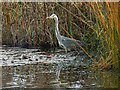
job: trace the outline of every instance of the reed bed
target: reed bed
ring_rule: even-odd
[[[54,29],[54,23],[53,21],[45,20],[47,19],[45,18],[53,13],[57,14],[59,17],[59,28],[62,35],[74,38],[80,40],[84,41],[87,45],[83,49],[87,55],[91,58],[94,63],[92,66],[97,68],[95,69],[101,69],[118,68],[120,65],[120,33],[118,25],[119,24],[118,20],[120,19],[120,15],[119,17],[118,12],[119,3],[117,2],[102,2],[100,3],[96,2],[88,3],[84,2],[78,3],[67,3],[69,2],[63,3],[59,2],[55,3],[50,3],[30,2],[32,3],[25,2],[11,3],[5,2],[3,3],[2,4],[2,44],[4,44],[12,46],[19,46],[29,48],[45,48],[43,49],[50,48],[56,48],[58,45]]]
[[[96,24],[94,25],[96,36],[97,34],[96,38],[98,38],[101,45],[99,49],[98,47],[98,52],[100,52],[100,60],[98,62],[98,67],[103,68],[108,68],[109,66],[113,66],[114,68],[118,68],[119,64],[119,60],[120,60],[119,56],[120,52],[120,31],[118,29],[118,25],[119,27],[118,22],[119,18],[118,17],[118,3],[116,2],[112,3],[108,2],[104,3],[90,3],[90,7],[91,6],[96,18]]]

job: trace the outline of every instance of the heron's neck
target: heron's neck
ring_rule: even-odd
[[[55,31],[57,39],[60,39],[60,35],[61,36],[59,31],[58,24],[58,19],[59,18],[55,19]]]

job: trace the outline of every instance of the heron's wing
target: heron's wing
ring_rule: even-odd
[[[65,47],[70,49],[75,48],[80,46],[78,45],[80,44],[76,43],[76,40],[66,37],[62,36],[62,42]]]
[[[85,45],[84,42],[77,40],[73,39],[63,36],[61,36],[63,45],[68,48],[70,49],[75,48],[80,48],[80,46],[84,46]]]

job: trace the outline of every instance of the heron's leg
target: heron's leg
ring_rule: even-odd
[[[65,52],[67,53],[67,49],[64,45]]]

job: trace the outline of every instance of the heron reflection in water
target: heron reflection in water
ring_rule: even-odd
[[[70,38],[66,37],[61,35],[58,27],[58,18],[56,14],[52,14],[51,16],[47,17],[47,19],[54,19],[55,23],[55,32],[58,42],[58,43],[60,47],[65,49],[66,52],[72,50],[80,49],[80,46],[84,46],[84,42]]]

